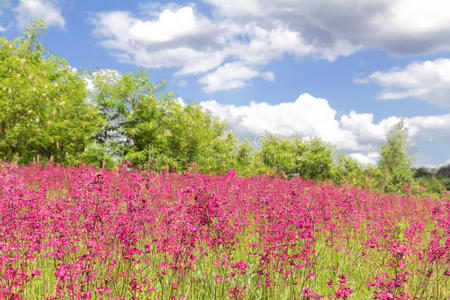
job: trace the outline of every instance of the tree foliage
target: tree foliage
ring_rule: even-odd
[[[405,126],[403,119],[402,119],[389,130],[386,136],[387,140],[385,145],[381,146],[379,151],[380,157],[378,165],[383,175],[381,179],[383,188],[387,192],[399,192],[404,184],[412,182],[413,178],[412,164],[413,158],[408,152],[409,143],[408,134],[408,130]]]
[[[423,189],[425,193],[436,196],[441,194],[443,190],[450,190],[450,165],[446,165],[439,168],[438,169],[434,168],[430,168],[422,167],[417,169],[413,169],[414,173],[414,178],[417,183],[418,184],[424,187]]]
[[[362,166],[359,162],[349,156],[342,153],[338,153],[335,160],[334,171],[334,182],[341,184],[347,184],[353,186],[367,186],[371,180],[367,177]]]
[[[164,83],[154,84],[146,71],[134,72],[120,75],[102,72],[97,72],[94,81],[95,88],[91,98],[96,103],[101,115],[107,120],[107,125],[102,128],[97,137],[99,143],[104,144],[111,154],[129,160],[135,165],[151,165],[154,170],[179,170],[196,163],[201,171],[221,172],[233,167],[235,144],[236,140],[231,132],[225,132],[225,124],[202,110],[200,106],[194,103],[189,104],[179,101],[172,92],[165,91]]]
[[[26,162],[39,157],[43,160],[52,159],[57,162],[67,163],[76,160],[90,142],[101,122],[95,107],[86,101],[86,90],[84,81],[64,60],[46,53],[38,38],[44,27],[41,23],[37,23],[25,32],[25,36],[10,40],[0,37],[0,156],[9,160],[16,159],[20,162]]]
[[[289,176],[301,176],[301,178],[322,180],[331,179],[333,176],[333,150],[331,146],[325,143],[318,138],[314,138],[309,140],[302,140],[299,138],[280,138],[267,133],[267,139],[263,141],[261,152],[264,164],[269,167],[274,168],[277,173]]]

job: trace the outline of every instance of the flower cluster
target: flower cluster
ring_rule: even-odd
[[[397,196],[326,184],[318,184],[298,177],[288,180],[269,175],[258,177],[238,177],[231,171],[223,175],[205,175],[191,168],[181,173],[134,171],[126,163],[117,170],[99,170],[89,166],[61,167],[37,163],[26,167],[9,164],[0,164],[0,299],[46,298],[51,299],[175,299],[214,298],[365,299],[447,298],[445,283],[449,275],[449,220],[450,200],[444,196],[439,199],[414,199],[411,195]]]

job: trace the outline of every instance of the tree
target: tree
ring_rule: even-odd
[[[301,158],[297,162],[299,173],[307,178],[323,180],[327,180],[332,179],[333,161],[333,148],[328,144],[324,142],[319,138],[314,138],[305,142],[306,150],[303,154]]]
[[[129,113],[134,106],[134,102],[139,101],[135,98],[142,96],[136,92],[140,89],[140,85],[133,81],[132,73],[121,75],[117,72],[113,70],[98,70],[84,76],[92,81],[93,88],[89,92],[89,98],[94,103],[105,122],[96,134],[96,144],[102,147],[95,147],[98,154],[109,156],[118,161],[122,159],[127,147],[130,143],[124,132],[124,127],[129,117]],[[148,85],[146,93],[151,93],[157,88],[152,85]],[[103,154],[104,150],[108,153]],[[138,92],[143,93],[143,91]]]
[[[263,140],[261,148],[261,155],[263,162],[268,168],[272,168],[277,174],[286,175],[294,174],[297,170],[295,164],[296,158],[296,154],[294,150],[298,145],[303,145],[300,139],[295,139],[281,138],[266,132],[267,139]]]
[[[349,156],[342,153],[338,153],[334,167],[334,182],[338,184],[345,184],[362,186],[366,186],[366,179],[364,175],[364,171],[360,163]]]
[[[38,157],[43,160],[52,160],[63,163],[72,163],[78,160],[80,156],[92,140],[102,121],[95,107],[87,102],[85,83],[78,73],[71,68],[65,60],[44,52],[43,45],[37,41],[45,26],[41,23],[35,23],[25,32],[25,36],[9,40],[4,37],[0,38],[0,157],[9,160],[15,159],[21,163],[25,163]]]
[[[403,119],[389,129],[386,137],[387,139],[386,144],[380,147],[379,151],[380,157],[378,164],[378,166],[382,173],[382,187],[385,192],[400,192],[403,185],[413,180],[413,172],[411,167],[413,159],[411,155],[408,152],[409,143],[408,134],[408,129],[404,126],[404,121]]]
[[[450,164],[448,164],[448,165],[440,167],[437,171],[436,175],[440,177],[443,177],[450,178]]]
[[[325,180],[333,178],[333,150],[331,146],[317,138],[304,141],[298,138],[279,138],[271,134],[267,134],[267,139],[263,141],[261,152],[264,164],[270,168],[274,168],[276,172],[282,175],[293,176],[298,175],[306,179]]]
[[[245,139],[236,145],[235,156],[235,163],[234,168],[238,174],[245,175],[249,175],[254,174],[255,170],[254,165],[255,160],[254,153],[254,149],[248,140],[249,139]]]
[[[107,123],[102,129],[97,137],[98,143],[103,144],[110,154],[130,161],[135,165],[151,165],[153,169],[158,170],[166,169],[173,170],[182,170],[187,166],[197,163],[200,171],[222,172],[232,167],[234,163],[235,139],[231,132],[225,132],[225,124],[202,110],[200,106],[194,103],[181,103],[172,92],[166,91],[164,82],[154,84],[145,69],[138,72],[132,72],[120,75],[102,72],[96,72],[94,81],[95,88],[91,96],[92,101],[96,104]]]

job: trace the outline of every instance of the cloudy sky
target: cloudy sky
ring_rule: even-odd
[[[85,70],[112,69],[122,73],[146,67],[154,80],[167,79],[169,88],[186,101],[196,101],[226,122],[237,135],[255,141],[267,131],[280,135],[305,137],[318,136],[364,163],[376,162],[378,148],[385,140],[385,135],[389,128],[403,117],[408,126],[417,166],[437,166],[450,162],[450,13],[450,0],[202,0],[196,1],[70,0],[0,0],[0,34],[9,38],[19,35],[34,17],[46,20],[48,34],[41,39],[51,53],[67,59],[72,66]]]

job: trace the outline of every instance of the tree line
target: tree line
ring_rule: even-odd
[[[22,36],[8,40],[4,37],[0,37],[0,159],[25,164],[37,160],[75,166],[82,162],[98,167],[114,168],[123,160],[129,161],[134,167],[151,168],[156,171],[180,171],[194,164],[202,172],[222,173],[233,167],[240,176],[273,173],[287,178],[295,176],[316,180],[367,187],[388,192],[401,192],[407,182],[414,182],[414,171],[411,167],[412,161],[408,151],[408,136],[403,121],[394,126],[387,135],[387,143],[380,148],[380,159],[377,166],[363,167],[360,163],[319,139],[282,138],[268,133],[257,148],[247,140],[239,140],[226,128],[226,124],[202,109],[197,103],[180,102],[174,93],[166,90],[164,82],[154,83],[146,70],[121,74],[112,71],[96,70],[89,72],[81,72],[71,67],[66,60],[46,52],[38,37],[45,28],[43,24],[38,22],[32,25]]]

